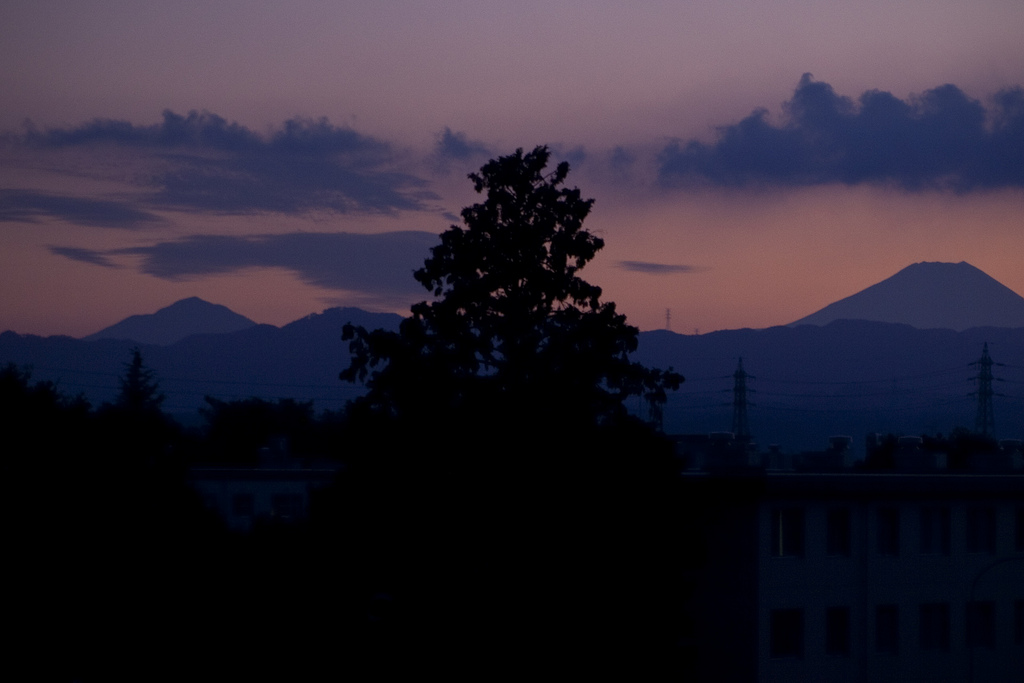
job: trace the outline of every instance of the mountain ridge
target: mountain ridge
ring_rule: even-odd
[[[1024,298],[979,269],[964,261],[956,263],[922,261],[909,265],[891,276],[854,294],[834,302],[785,326],[820,325],[843,319],[905,324],[920,329],[950,329],[961,331],[977,327],[1024,327]],[[144,344],[171,345],[191,335],[231,333],[253,327],[258,324],[222,305],[211,303],[197,297],[189,297],[175,302],[151,314],[133,315],[82,339],[87,342],[102,339],[128,339]],[[335,307],[297,319],[281,328],[299,328],[317,316],[339,316],[349,318],[356,325],[374,325],[373,314],[358,308]]]
[[[731,405],[727,398],[739,356],[752,377],[750,419],[755,438],[762,444],[777,443],[789,450],[821,448],[832,434],[851,434],[860,442],[864,433],[931,434],[974,425],[970,362],[977,360],[986,342],[1004,380],[1024,384],[1024,370],[1014,360],[1024,356],[1024,328],[975,328],[960,332],[947,329],[921,330],[908,325],[869,321],[841,320],[822,326],[808,325],[720,331],[697,335],[684,335],[662,330],[642,332],[633,359],[650,367],[673,367],[687,378],[679,392],[671,393],[664,409],[666,432],[703,433],[730,429]],[[167,397],[163,408],[186,423],[196,423],[206,395],[223,400],[291,398],[314,403],[316,410],[337,410],[364,391],[364,386],[340,381],[339,374],[349,363],[348,345],[341,340],[342,325],[348,321],[371,328],[397,329],[402,316],[336,308],[306,317],[284,326],[259,325],[232,333],[189,336],[169,346],[140,344],[130,340],[105,339],[86,341],[65,336],[42,337],[6,332],[0,334],[0,363],[31,368],[33,381],[51,381],[66,395],[82,394],[95,405],[114,399],[132,347],[137,345]],[[996,399],[996,430],[1003,437],[1024,436],[1024,399],[1009,392]],[[644,406],[630,404],[630,408],[644,415]]]
[[[969,364],[979,358],[983,344],[988,343],[993,361],[1007,364],[996,373],[1009,382],[1024,383],[1024,371],[1013,360],[1024,356],[1024,328],[975,328],[961,332],[945,329],[922,330],[903,324],[842,320],[827,325],[717,331],[699,335],[683,335],[662,330],[641,333],[633,359],[650,367],[673,368],[687,377],[679,392],[670,393],[664,412],[667,433],[705,433],[730,429],[732,375],[740,356],[750,376],[750,422],[755,437],[760,444],[778,443],[786,450],[822,448],[831,434],[850,434],[860,443],[864,433],[931,434],[974,425],[975,400],[969,395],[976,387]],[[309,318],[299,327],[260,325],[231,334],[193,335],[169,346],[137,345],[167,398],[163,408],[186,423],[196,423],[206,395],[228,401],[252,398],[312,401],[317,410],[337,410],[364,391],[364,386],[342,382],[338,375],[349,363],[348,345],[341,340],[342,314],[337,310]],[[89,342],[64,336],[42,337],[5,332],[0,335],[0,362],[31,368],[33,381],[51,381],[67,396],[82,393],[94,406],[115,398],[119,379],[136,341],[107,339]],[[997,434],[1008,439],[1024,436],[1024,398],[1009,392],[995,399]],[[389,328],[397,330],[398,314],[376,314]],[[630,408],[645,415],[643,405],[630,403]]]

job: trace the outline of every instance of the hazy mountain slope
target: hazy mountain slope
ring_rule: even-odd
[[[855,448],[862,449],[864,433],[889,431],[899,434],[946,433],[958,426],[973,427],[976,403],[973,361],[979,359],[985,341],[998,364],[995,404],[996,435],[1003,439],[1024,436],[1024,348],[1024,328],[918,329],[911,326],[867,321],[842,320],[825,325],[720,331],[702,335],[681,335],[665,331],[642,332],[635,359],[651,367],[673,367],[687,377],[680,391],[670,395],[665,411],[665,429],[674,433],[704,433],[731,429],[732,374],[741,355],[751,376],[749,418],[754,437],[760,444],[779,443],[785,451],[822,448],[831,434],[847,434],[855,437]],[[261,324],[232,333],[192,335],[171,345],[140,345],[145,363],[154,370],[167,399],[164,409],[186,419],[196,420],[205,394],[228,400],[250,398],[313,400],[316,409],[339,409],[363,389],[340,381],[337,374],[349,363],[348,344],[340,339],[346,321],[372,328],[397,329],[401,316],[335,308],[297,320],[281,328]],[[90,342],[66,337],[39,337],[6,332],[0,335],[0,363],[34,366],[34,379],[55,381],[65,394],[83,393],[95,404],[112,399],[135,341],[104,339]],[[630,409],[645,414],[642,401],[631,400]]]
[[[1024,327],[1024,298],[973,266],[965,262],[955,263],[922,262],[910,265],[889,278],[794,322],[790,325],[824,325],[840,319],[865,320],[907,324],[920,329],[938,328],[964,330],[974,327]]]
[[[152,314],[134,315],[84,338],[87,342],[102,339],[128,339],[145,344],[168,345],[194,334],[216,334],[233,332],[253,327],[256,323],[224,306],[210,303],[196,297],[191,297],[176,302]]]
[[[974,328],[960,332],[944,329],[917,329],[911,326],[867,321],[840,320],[824,326],[780,327],[723,331],[700,335],[680,335],[665,331],[642,332],[636,360],[654,367],[672,366],[687,378],[680,391],[670,396],[665,412],[665,430],[682,434],[731,430],[733,373],[742,355],[745,370],[751,374],[749,419],[754,436],[760,444],[777,443],[790,450],[822,448],[831,434],[852,435],[860,448],[867,432],[893,432],[898,434],[947,433],[957,426],[973,428],[976,414],[976,368],[969,365],[980,357],[985,341],[995,361],[1006,365],[994,368],[998,395],[994,400],[997,437],[1018,438],[1024,435],[1024,334],[1024,328]]]
[[[139,344],[145,364],[154,370],[167,399],[163,407],[170,413],[194,417],[206,394],[229,401],[251,397],[313,400],[317,410],[341,408],[347,400],[362,392],[362,388],[338,380],[338,375],[349,363],[348,343],[341,340],[342,326],[348,321],[371,328],[397,329],[401,317],[394,314],[375,314],[356,309],[333,308],[280,327],[258,324],[232,333],[191,335],[171,345]],[[94,405],[115,397],[119,378],[137,341],[109,339],[86,341],[63,336],[43,337],[5,332],[0,335],[0,362],[32,367],[34,380],[55,381],[66,394],[84,393]]]

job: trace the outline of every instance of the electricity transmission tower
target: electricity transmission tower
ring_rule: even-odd
[[[734,380],[733,395],[733,423],[732,430],[737,440],[742,441],[749,441],[751,437],[747,413],[747,379],[754,379],[743,369],[742,357],[740,357],[737,368],[733,376]]]
[[[993,377],[992,366],[1002,366],[1002,363],[994,363],[989,354],[987,342],[984,342],[982,357],[969,365],[978,366],[978,374],[970,379],[977,380],[977,409],[975,427],[977,433],[987,436],[994,436],[994,415],[992,398],[996,395],[993,391],[992,382],[998,379]]]

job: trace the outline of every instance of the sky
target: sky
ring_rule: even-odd
[[[567,183],[596,201],[585,226],[607,245],[582,273],[641,330],[665,328],[684,333],[788,324],[920,261],[969,262],[1019,293],[1024,293],[1024,43],[1024,4],[1017,0],[731,0],[623,2],[364,1],[5,0],[0,11],[0,326],[23,334],[84,336],[131,316],[195,295],[261,322],[280,325],[335,305],[402,313],[428,294],[411,276],[464,206],[479,200],[466,176],[491,158],[543,144],[572,167]]]

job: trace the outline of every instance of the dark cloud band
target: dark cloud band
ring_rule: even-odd
[[[960,190],[1024,186],[1024,88],[1002,90],[993,97],[990,110],[952,85],[943,85],[905,102],[889,93],[875,90],[863,93],[857,103],[836,94],[828,83],[816,82],[806,73],[785,108],[785,121],[779,126],[768,122],[766,110],[758,110],[736,124],[720,128],[715,143],[674,141],[661,151],[658,177],[663,185],[673,187],[704,183],[725,186],[766,184],[798,186],[830,183],[855,184],[868,182],[894,184],[909,189],[938,188]]]
[[[389,144],[344,127],[333,126],[328,120],[291,119],[266,136],[207,112],[182,115],[166,111],[162,123],[141,127],[125,121],[98,120],[73,128],[27,131],[22,141],[41,150],[112,148],[141,160],[147,171],[132,176],[134,184],[152,190],[140,199],[141,206],[163,209],[236,214],[267,212],[298,214],[320,211],[340,213],[390,213],[422,210],[437,197],[427,189],[427,181],[412,174],[396,170],[400,156]]]
[[[619,261],[618,266],[623,269],[628,271],[659,275],[697,272],[699,268],[687,265],[680,265],[664,264],[636,261]]]
[[[482,157],[486,158],[493,155],[490,149],[482,142],[470,140],[464,132],[453,132],[447,125],[438,136],[435,144],[434,155],[440,159],[461,160],[468,160]]]
[[[128,229],[137,229],[162,222],[159,216],[132,205],[128,202],[85,198],[23,190],[0,190],[0,222],[36,222],[41,218],[52,218],[83,226]]]
[[[120,268],[121,266],[109,259],[103,252],[84,248],[52,246],[48,249],[53,254],[65,257],[72,260],[108,268]]]
[[[50,247],[52,253],[81,261],[110,267],[118,256],[141,256],[139,270],[164,280],[185,280],[211,275],[233,273],[252,268],[280,268],[293,272],[300,280],[325,289],[362,293],[369,298],[406,303],[425,297],[425,292],[412,276],[413,271],[422,266],[431,249],[440,240],[436,234],[417,230],[377,234],[329,233],[299,233],[246,236],[194,235],[179,240],[160,242],[152,245],[102,251],[65,247]]]

